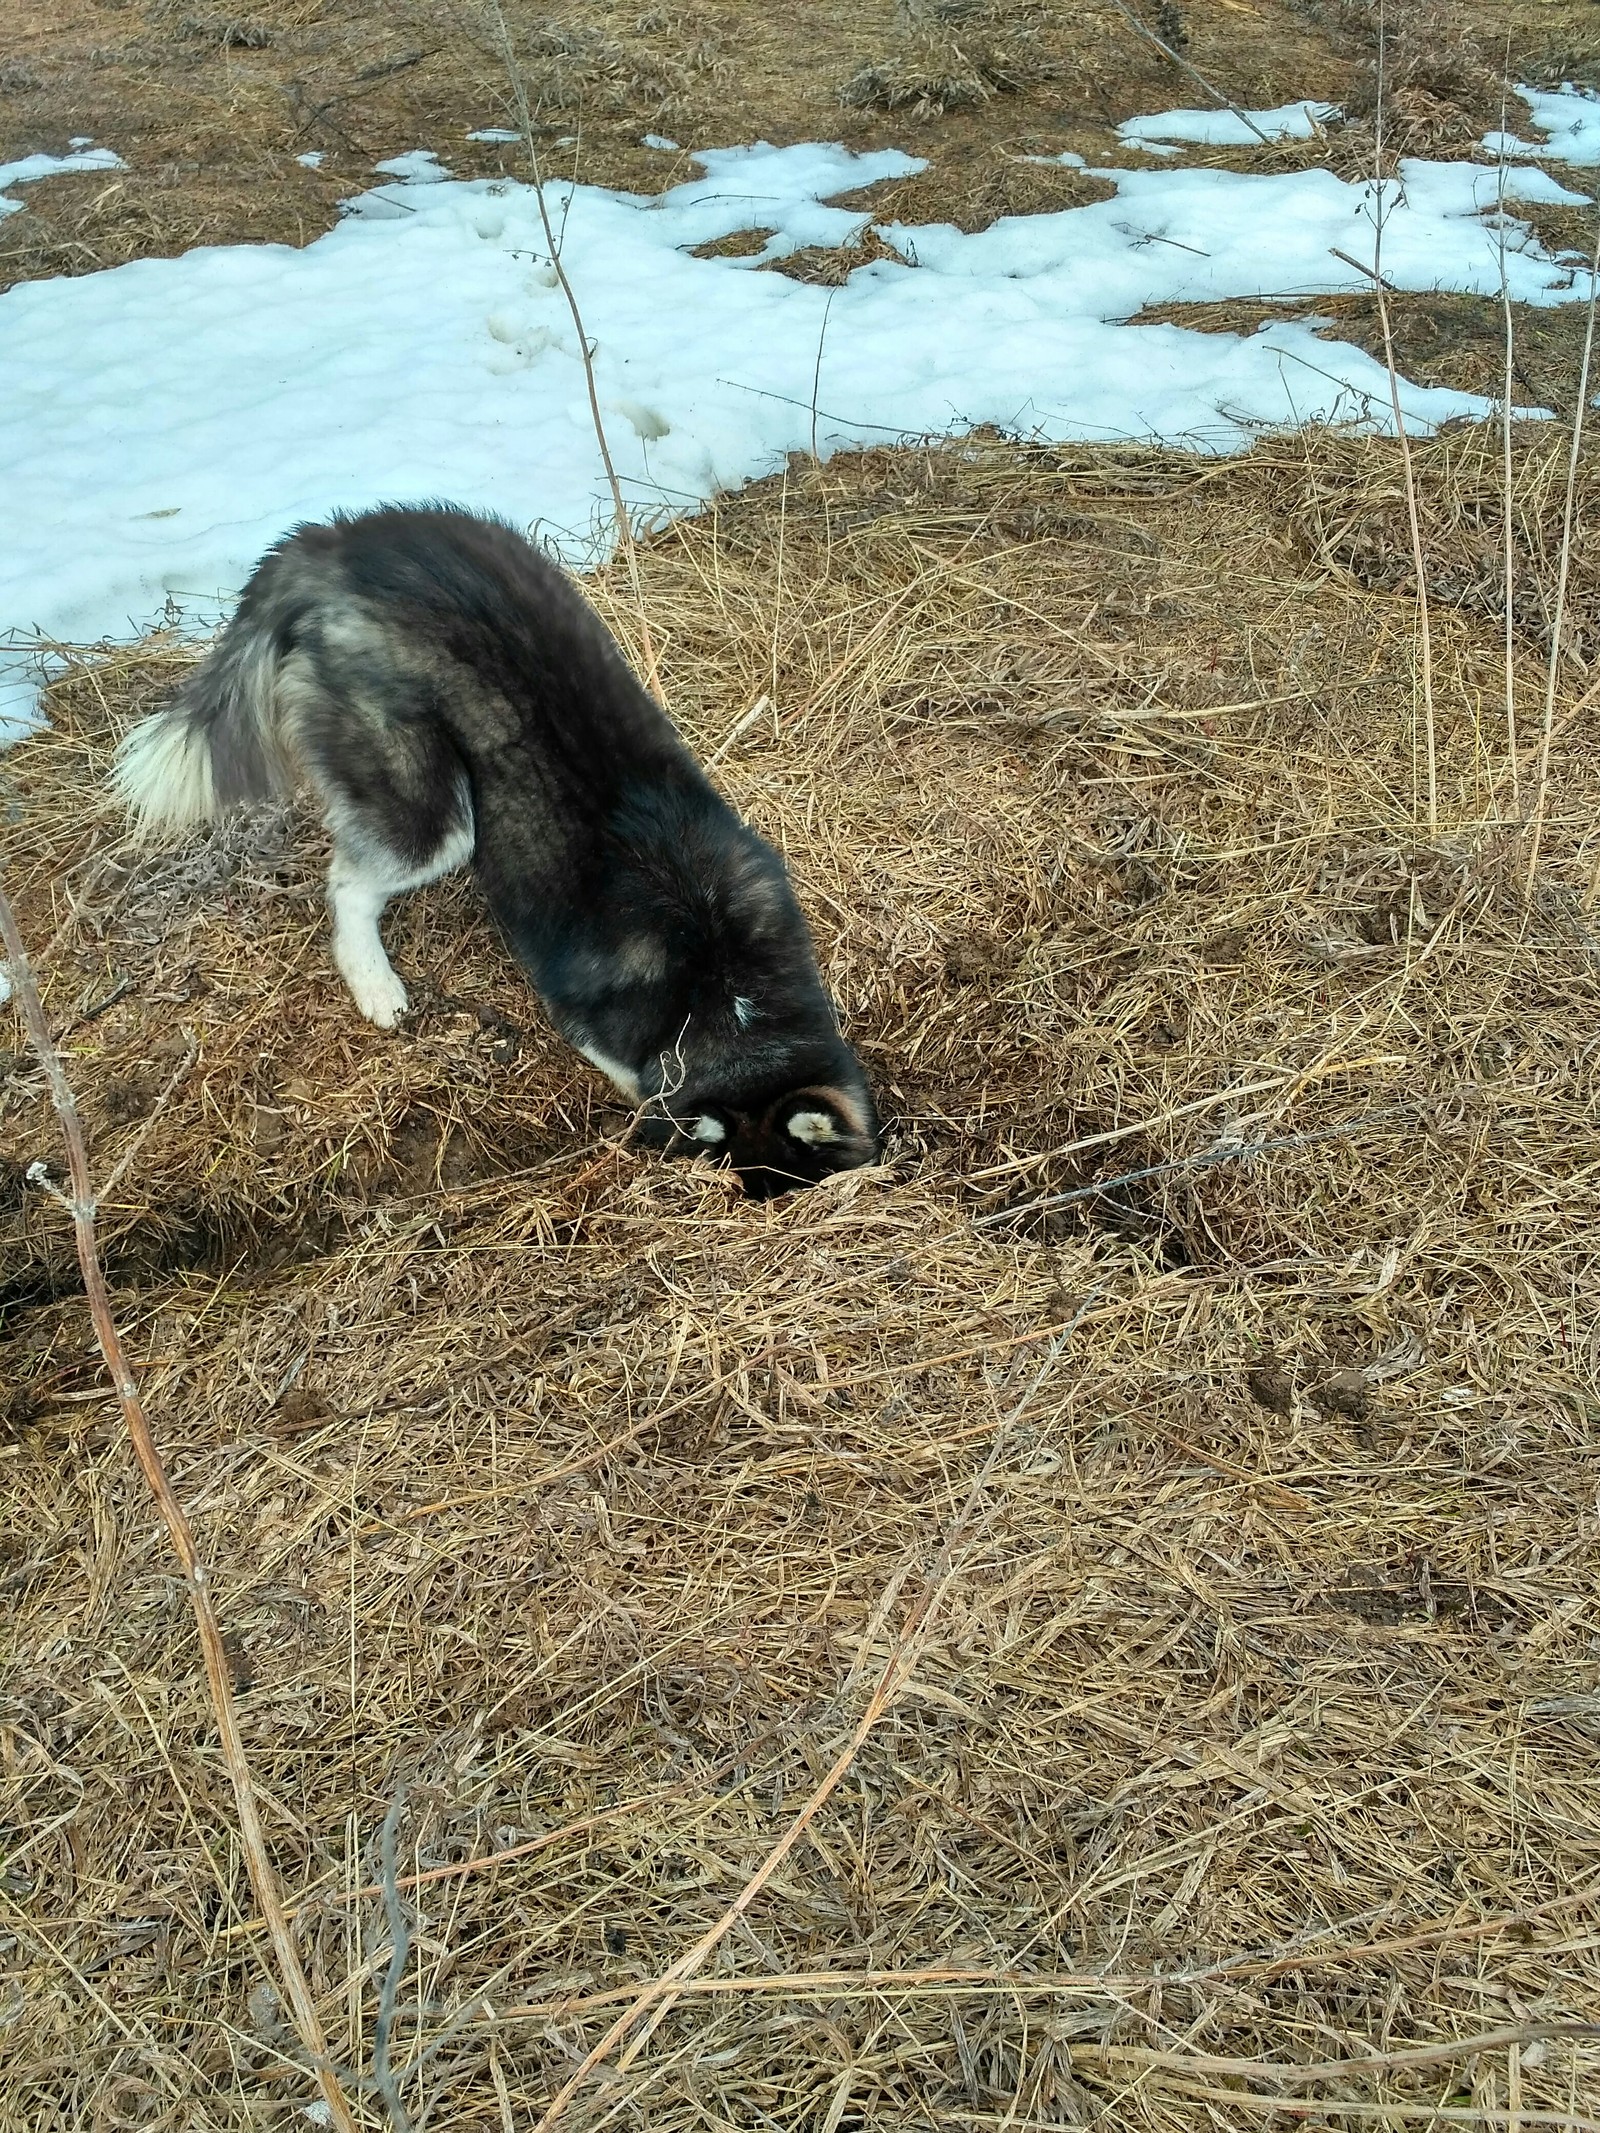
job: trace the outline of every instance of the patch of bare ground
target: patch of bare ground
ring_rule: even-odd
[[[1505,318],[1499,299],[1408,291],[1388,297],[1396,367],[1414,383],[1479,394],[1491,402],[1501,398],[1505,375]],[[1138,315],[1138,323],[1174,325],[1194,332],[1248,333],[1285,319],[1308,319],[1328,339],[1359,346],[1381,364],[1385,355],[1376,298],[1365,294],[1329,294],[1307,301],[1278,302],[1229,300],[1215,303],[1152,305]],[[1513,403],[1520,411],[1545,410],[1570,421],[1576,400],[1587,318],[1582,305],[1537,306],[1513,305]]]

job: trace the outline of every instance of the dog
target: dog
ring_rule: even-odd
[[[493,918],[561,1034],[637,1108],[639,1137],[672,1153],[706,1153],[732,1165],[750,1196],[763,1198],[881,1158],[880,1128],[864,1070],[841,1033],[781,859],[721,798],[573,581],[504,521],[444,505],[384,508],[298,527],[262,558],[214,649],[167,706],[133,728],[118,749],[111,786],[141,833],[180,830],[308,784],[334,840],[327,884],[334,961],[364,1017],[392,1029],[409,1005],[378,931],[388,900],[471,863]]]

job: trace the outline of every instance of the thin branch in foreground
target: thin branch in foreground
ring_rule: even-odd
[[[1388,1107],[1342,1123],[1299,1133],[1232,1145],[1215,1146],[1186,1157],[1180,1157],[1137,1168],[1082,1186],[974,1216],[974,1227],[981,1228],[1108,1195],[1133,1184],[1187,1172],[1198,1172],[1225,1164],[1252,1160],[1260,1155],[1296,1149],[1350,1137],[1370,1126],[1416,1116],[1416,1107],[1410,1104]]]
[[[405,1787],[399,1784],[382,1826],[380,1841],[381,1886],[391,1945],[390,1959],[381,1990],[375,2019],[372,2058],[373,2084],[383,2102],[395,2133],[412,2133],[391,2060],[391,2041],[399,1994],[409,1954],[411,1939],[410,1922],[399,1894],[397,1859],[398,1828],[405,1801]]]
[[[1597,291],[1600,287],[1600,198],[1595,199],[1595,242],[1590,269],[1591,281],[1565,491],[1556,602],[1548,656],[1545,695],[1525,886],[1525,894],[1532,896],[1540,853],[1546,808],[1557,688],[1561,662],[1573,533],[1576,485],[1588,398],[1596,319]]]
[[[1382,245],[1386,215],[1382,161],[1385,93],[1386,26],[1380,5],[1375,150],[1374,259],[1372,273],[1396,434],[1400,449],[1411,538],[1416,591],[1422,670],[1421,674],[1427,769],[1427,824],[1430,837],[1438,835],[1436,746],[1430,611],[1413,455],[1402,410],[1388,303],[1388,289],[1382,273]]]
[[[534,193],[551,263],[571,315],[582,361],[591,417],[613,505],[619,544],[627,563],[639,618],[641,650],[650,687],[660,703],[665,701],[638,569],[634,531],[609,446],[599,402],[592,348],[574,289],[563,262],[562,245],[550,217],[524,73],[519,62],[500,0],[488,0],[488,8],[510,85],[517,122],[534,179]]]
[[[1516,723],[1513,602],[1515,574],[1512,433],[1512,395],[1515,354],[1514,321],[1509,292],[1506,238],[1506,131],[1508,115],[1509,40],[1502,73],[1502,94],[1497,183],[1496,233],[1504,336],[1504,362],[1501,416],[1504,573],[1504,679],[1507,740],[1513,814],[1521,815],[1521,792]]]
[[[267,1927],[298,2036],[316,2077],[331,2123],[342,2133],[356,2133],[356,2123],[330,2059],[324,2031],[288,1925],[260,1821],[254,1787],[239,1730],[228,1661],[213,1604],[209,1571],[200,1559],[191,1528],[171,1485],[151,1432],[113,1317],[95,1237],[96,1208],[83,1130],[74,1095],[49,1031],[38,986],[8,899],[0,887],[0,928],[11,984],[35,1054],[46,1079],[66,1144],[71,1196],[63,1195],[72,1217],[78,1258],[95,1332],[141,1469],[153,1494],[182,1569],[195,1616],[219,1741],[234,1791],[242,1845],[258,1909]]]
[[[985,1487],[1014,1427],[1048,1377],[1060,1353],[1099,1292],[1093,1290],[1059,1334],[1024,1393],[998,1429],[990,1451],[976,1475],[958,1517],[948,1531],[897,1636],[865,1708],[845,1746],[741,1892],[702,1937],[660,1977],[644,1987],[587,2054],[548,2105],[533,2133],[549,2133],[589,2075],[639,2026],[618,2060],[618,2072],[627,2071],[677,2000],[679,1988],[696,1973],[764,1889],[848,1773],[873,1727],[912,1675],[938,1608],[959,1568],[958,1551],[966,1539]]]
[[[838,292],[836,286],[829,291],[820,328],[814,370],[810,410],[810,454],[813,466],[820,466],[818,447],[818,402],[825,343],[832,306]]]
[[[1123,0],[1112,0],[1112,4],[1135,32],[1200,85],[1208,95],[1239,118],[1264,145],[1271,147],[1278,145],[1255,122],[1249,115],[1229,98],[1183,56],[1143,22]]]

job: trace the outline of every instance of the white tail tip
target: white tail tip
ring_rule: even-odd
[[[180,711],[160,711],[128,732],[118,749],[110,780],[111,792],[133,817],[135,826],[141,834],[157,830],[181,831],[215,818],[218,813],[207,735]]]

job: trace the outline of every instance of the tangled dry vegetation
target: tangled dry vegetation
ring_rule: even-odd
[[[110,745],[191,655],[161,642],[79,659],[51,692],[52,730],[0,759],[12,891],[109,1190],[101,1243],[159,1441],[210,1564],[271,1847],[342,2078],[363,2125],[530,2127],[616,2014],[719,1919],[728,1929],[642,2050],[614,2053],[565,2107],[566,2126],[916,2128],[1600,2124],[1596,1581],[1594,722],[1586,622],[1559,690],[1538,885],[1524,895],[1547,618],[1515,607],[1522,760],[1513,793],[1486,513],[1497,439],[1464,432],[1422,455],[1438,699],[1439,834],[1423,836],[1415,633],[1392,447],[1332,438],[1266,446],[1244,465],[985,443],[803,466],[643,549],[641,577],[672,708],[732,795],[788,851],[835,987],[893,1120],[890,1164],[784,1203],[747,1205],[719,1173],[632,1154],[593,1077],[551,1039],[461,884],[407,902],[390,931],[420,1013],[393,1039],[359,1023],[326,961],[313,826],[270,810],[164,855],[130,851],[95,797]],[[4,1205],[5,1949],[0,2126],[227,2128],[311,2123],[314,2087],[270,1985],[184,1596],[104,1390],[62,1212],[24,1173],[59,1145],[34,1067],[12,1056],[0,1086]],[[900,1689],[806,1833],[738,1919],[728,1913],[848,1739],[931,1574],[939,1588]],[[1518,446],[1519,554],[1538,572],[1560,447]],[[633,597],[620,570],[594,588],[625,636]],[[395,1985],[394,1905],[412,1936]]]

